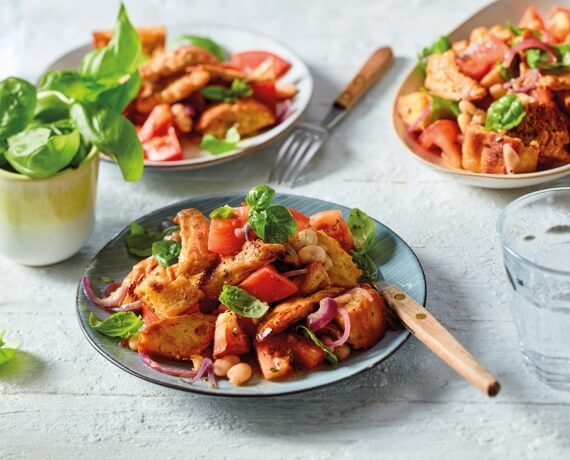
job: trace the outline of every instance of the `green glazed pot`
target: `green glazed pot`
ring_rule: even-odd
[[[97,180],[98,176],[99,154],[94,148],[83,163],[76,169],[67,169],[52,177],[36,180],[0,169],[0,254],[24,265],[37,266],[49,265],[65,260],[73,255],[85,244],[91,233],[94,225]]]

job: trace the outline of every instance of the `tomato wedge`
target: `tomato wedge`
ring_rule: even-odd
[[[288,208],[289,211],[297,223],[297,231],[300,231],[305,229],[309,227],[310,225],[310,221],[309,217],[296,210],[292,208]]]
[[[441,149],[442,153],[442,157],[446,163],[455,168],[461,168],[461,149],[458,143],[458,138],[460,131],[457,122],[450,120],[438,120],[426,128],[419,137],[419,142],[425,149],[431,149],[435,146]]]
[[[248,74],[250,73],[269,58],[271,58],[273,70],[275,74],[275,78],[278,78],[285,74],[290,68],[291,64],[282,58],[270,52],[258,50],[251,50],[233,54],[228,64],[241,70]]]
[[[339,242],[343,249],[349,252],[354,248],[354,243],[351,231],[344,219],[340,210],[327,210],[315,214],[310,217],[310,225],[316,229],[324,231],[325,233]]]
[[[174,127],[172,125],[168,130],[166,135],[158,137],[154,137],[147,141],[142,143],[145,156],[148,160],[161,162],[162,161],[172,161],[181,160],[183,156],[182,148]]]
[[[509,47],[501,40],[492,35],[491,37],[481,42],[472,45],[463,53],[457,58],[457,64],[462,73],[472,78],[479,80],[487,74],[497,62],[502,60],[505,55],[509,50]]]
[[[222,256],[229,256],[237,254],[241,249],[245,241],[245,237],[242,231],[243,224],[240,218],[229,218],[225,219],[212,219],[210,222],[210,227],[208,237],[208,249],[213,252]]]
[[[277,93],[274,81],[268,81],[266,82],[251,82],[250,85],[253,91],[253,98],[259,102],[260,102],[269,108],[275,113],[276,106],[277,102]]]
[[[270,303],[286,298],[298,291],[298,288],[292,281],[278,273],[272,266],[266,266],[259,269],[253,273],[238,286],[243,289],[253,296],[265,302]]]
[[[144,123],[138,132],[139,140],[144,143],[156,137],[161,137],[167,135],[169,130],[173,125],[174,118],[169,105],[167,104],[162,104],[157,106],[153,109]]]

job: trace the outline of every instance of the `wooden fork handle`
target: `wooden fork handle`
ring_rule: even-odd
[[[382,47],[373,52],[358,73],[337,98],[335,104],[345,109],[350,109],[360,98],[379,78],[388,69],[392,62],[393,56],[391,48],[387,47]]]
[[[423,343],[460,375],[488,396],[496,396],[500,390],[500,385],[493,375],[482,366],[428,311],[399,289],[394,286],[390,286],[380,290],[388,304],[412,333]]]

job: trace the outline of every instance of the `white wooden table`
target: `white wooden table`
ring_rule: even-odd
[[[497,375],[504,389],[496,400],[483,397],[413,339],[385,363],[346,382],[319,391],[271,400],[233,400],[190,395],[155,386],[126,374],[102,358],[87,343],[78,327],[74,303],[75,290],[84,266],[112,235],[137,216],[182,199],[212,192],[241,191],[265,181],[276,151],[274,145],[246,158],[211,169],[175,174],[149,173],[139,183],[125,184],[114,165],[101,165],[96,230],[85,248],[68,262],[35,270],[0,259],[0,326],[24,341],[19,361],[0,370],[0,458],[241,458],[333,459],[342,458],[570,458],[570,395],[544,387],[522,365],[516,331],[508,309],[509,294],[495,236],[495,220],[501,208],[525,191],[502,192],[464,187],[423,167],[411,159],[395,139],[390,124],[390,106],[399,80],[412,64],[416,49],[448,30],[486,2],[478,0],[307,1],[219,0],[132,0],[126,2],[135,23],[219,22],[251,27],[288,43],[307,61],[315,77],[316,93],[307,119],[317,119],[375,46],[390,44],[398,57],[392,69],[336,131],[309,171],[311,181],[294,192],[365,209],[407,239],[420,258],[428,279],[428,308]],[[91,28],[111,26],[117,9],[116,1],[23,0],[24,27],[19,74],[31,79],[63,52],[88,39]]]

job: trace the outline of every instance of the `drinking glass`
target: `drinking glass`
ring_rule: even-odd
[[[17,61],[16,48],[19,35],[20,21],[20,0],[0,0],[0,81],[17,73]]]
[[[510,203],[499,216],[497,227],[498,237],[501,244],[507,276],[513,291],[511,310],[518,332],[524,363],[540,380],[557,389],[570,390],[570,188],[557,188],[528,194]]]

